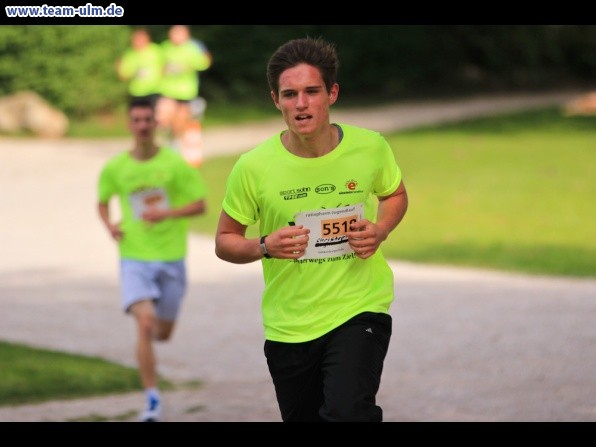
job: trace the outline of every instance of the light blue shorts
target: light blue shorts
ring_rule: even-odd
[[[152,261],[142,261],[126,259],[120,259],[120,266],[122,303],[123,310],[128,313],[131,305],[139,301],[148,300],[153,300],[156,310],[156,314],[159,319],[171,321],[175,321],[181,306],[182,300],[186,291],[187,281],[185,264],[184,260],[170,262]]]

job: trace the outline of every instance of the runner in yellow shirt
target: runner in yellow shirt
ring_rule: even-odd
[[[169,38],[161,44],[164,61],[164,68],[160,91],[161,95],[157,108],[157,118],[160,128],[170,131],[170,140],[174,148],[182,150],[182,140],[192,118],[191,103],[199,97],[199,90],[200,80],[197,72],[206,70],[212,65],[212,56],[204,45],[199,45],[192,39],[188,26],[182,25],[174,25],[169,32]]]
[[[278,48],[269,61],[267,74],[273,102],[283,115],[287,128],[241,156],[229,176],[216,236],[216,255],[222,259],[234,263],[262,262],[265,285],[262,297],[262,314],[265,336],[264,350],[283,421],[382,421],[382,409],[375,401],[392,330],[389,308],[394,299],[393,274],[380,249],[382,243],[401,221],[407,210],[408,200],[401,173],[388,142],[377,132],[347,124],[330,122],[329,109],[337,100],[339,91],[337,80],[338,62],[335,47],[321,39],[305,38],[290,41]],[[258,223],[261,237],[246,238],[247,227]]]
[[[131,38],[131,46],[117,62],[116,69],[120,79],[128,83],[129,101],[145,98],[150,100],[153,106],[155,106],[160,94],[163,71],[163,60],[161,48],[158,44],[152,42],[150,35],[146,29],[137,29],[133,31]]]
[[[159,421],[162,410],[153,342],[158,341],[164,342],[171,337],[187,287],[185,262],[190,217],[205,213],[206,185],[198,170],[192,168],[175,151],[157,144],[154,139],[156,124],[153,107],[148,100],[141,99],[130,103],[128,113],[129,127],[135,138],[133,148],[115,155],[102,167],[98,182],[98,213],[110,235],[117,243],[120,259],[121,303],[123,311],[133,316],[136,323],[136,355],[141,381],[145,391],[147,404],[140,416],[141,421]],[[110,213],[110,201],[117,198],[120,208],[121,221]]]

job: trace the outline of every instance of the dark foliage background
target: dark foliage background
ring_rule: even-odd
[[[214,63],[211,69],[201,74],[201,94],[211,102],[254,103],[269,101],[265,70],[268,58],[279,45],[289,39],[307,36],[327,38],[337,45],[341,61],[340,80],[343,104],[386,101],[408,98],[436,97],[484,92],[548,89],[591,84],[596,77],[596,26],[588,25],[211,25],[193,26],[193,36],[203,41],[213,54]],[[74,118],[111,110],[123,104],[126,98],[125,87],[115,74],[115,60],[128,48],[131,30],[142,25],[5,25],[0,28],[0,97],[21,90],[33,90]],[[169,25],[147,25],[155,41],[161,42],[166,38]]]

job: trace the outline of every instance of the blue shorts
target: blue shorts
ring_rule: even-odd
[[[120,267],[122,302],[123,310],[128,313],[131,305],[139,301],[148,300],[153,300],[158,318],[163,320],[174,321],[178,314],[187,287],[186,269],[184,260],[170,262],[152,261],[142,261],[126,259],[120,259]]]

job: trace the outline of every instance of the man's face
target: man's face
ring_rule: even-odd
[[[300,64],[282,72],[279,81],[279,98],[273,91],[271,94],[276,107],[280,110],[289,129],[297,134],[306,135],[312,135],[329,123],[329,108],[337,99],[339,87],[336,83],[328,93],[319,70],[315,67],[305,64]]]
[[[190,33],[188,28],[184,26],[180,25],[175,25],[170,29],[169,36],[170,41],[176,45],[180,45],[186,42],[190,37]]]
[[[137,142],[152,142],[156,125],[153,109],[149,107],[134,107],[129,112],[129,121],[128,125],[129,129],[133,134]]]
[[[146,32],[142,31],[135,31],[132,37],[132,47],[138,50],[140,50],[146,47],[150,42],[150,37]]]

